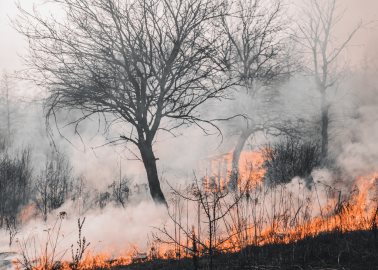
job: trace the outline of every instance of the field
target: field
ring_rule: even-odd
[[[283,270],[296,269],[300,270],[309,269],[322,269],[326,270],[337,269],[343,270],[350,269],[378,269],[378,243],[377,232],[371,231],[355,231],[342,234],[338,232],[323,234],[313,238],[309,237],[295,243],[287,244],[272,244],[259,247],[250,246],[237,253],[219,254],[214,256],[213,269],[220,269],[224,270],[229,269],[285,269]],[[181,269],[211,269],[209,265],[209,259],[205,257],[198,260],[198,267],[196,268],[192,259],[172,260],[158,260],[142,263],[136,263],[126,266],[119,266],[114,268],[114,270],[137,270],[152,269],[156,270]]]

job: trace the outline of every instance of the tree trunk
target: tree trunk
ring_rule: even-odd
[[[241,153],[247,140],[251,135],[254,131],[254,129],[249,128],[245,128],[242,132],[239,137],[235,148],[233,152],[232,161],[232,166],[230,178],[229,187],[232,190],[237,190],[238,186],[239,170],[239,162]]]
[[[322,163],[325,163],[327,158],[328,152],[328,136],[329,116],[329,107],[326,101],[325,91],[324,93],[323,91],[321,98],[321,157]]]
[[[157,171],[156,160],[152,149],[152,145],[147,142],[144,142],[139,144],[139,148],[144,166],[147,174],[147,177],[149,185],[150,193],[155,203],[159,204],[163,204],[166,206],[168,206],[165,198],[160,186],[160,183]]]

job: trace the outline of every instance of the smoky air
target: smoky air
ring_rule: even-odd
[[[378,263],[377,249],[378,199],[378,103],[377,4],[372,0],[362,4],[349,0],[245,0],[94,0],[6,1],[0,3],[0,158],[0,269],[54,270],[65,269],[374,269]]]

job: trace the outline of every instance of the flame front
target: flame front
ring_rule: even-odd
[[[345,232],[360,230],[368,230],[377,225],[378,205],[375,199],[378,181],[378,171],[362,176],[356,177],[352,183],[352,188],[346,192],[320,182],[314,182],[310,187],[300,180],[285,185],[267,186],[263,181],[265,173],[263,156],[261,152],[243,152],[241,156],[239,179],[239,186],[245,188],[243,197],[223,220],[222,227],[212,241],[212,245],[220,252],[237,252],[249,245],[261,246],[267,244],[295,242],[306,237],[312,237],[323,233],[336,231]],[[136,246],[115,258],[107,253],[97,254],[88,251],[78,265],[77,269],[111,268],[115,266],[126,265],[136,262],[143,262],[148,260],[190,257],[196,254],[200,256],[208,251],[202,246],[198,245],[195,249],[190,234],[184,232],[184,227],[192,228],[193,235],[197,233],[197,238],[206,239],[202,241],[207,246],[211,240],[206,238],[206,228],[199,228],[203,214],[199,209],[196,220],[187,220],[187,224],[175,227],[175,243],[158,243],[154,241],[150,247],[148,253],[138,253]],[[227,154],[211,160],[211,175],[202,179],[203,186],[207,192],[218,192],[226,188],[228,179],[231,169],[231,154]],[[53,269],[55,264],[48,265],[42,256],[33,268],[39,270]],[[72,264],[65,262],[61,262],[61,269],[72,269]],[[196,209],[196,205],[192,206],[187,207],[191,209]]]

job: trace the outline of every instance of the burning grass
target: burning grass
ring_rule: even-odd
[[[347,233],[334,232],[332,233],[323,233],[315,237],[307,237],[299,241],[287,244],[269,244],[261,246],[249,246],[238,252],[215,254],[212,269],[251,269],[260,270],[277,269],[291,270],[295,269],[318,270],[339,270],[354,269],[359,270],[368,269],[370,270],[375,269],[378,264],[377,248],[378,244],[377,239],[372,231],[354,231]],[[193,260],[188,258],[177,260],[158,260],[150,261],[140,264],[133,264],[125,266],[117,266],[112,269],[138,270],[151,269],[157,270],[180,269],[208,269],[209,259],[208,255],[199,259],[196,268]]]
[[[225,254],[232,257],[254,250],[260,246],[262,251],[279,247],[295,248],[315,238],[323,239],[321,235],[351,235],[355,232],[363,231],[377,233],[378,214],[377,195],[378,173],[376,172],[355,178],[349,187],[342,187],[338,181],[330,183],[325,175],[316,176],[313,183],[307,183],[300,179],[294,179],[291,183],[271,186],[264,184],[263,178],[265,173],[264,162],[261,151],[242,154],[240,171],[239,188],[238,192],[230,192],[227,187],[227,180],[216,165],[220,163],[223,169],[230,171],[230,154],[212,161],[212,175],[196,180],[193,185],[184,190],[176,190],[172,188],[172,200],[169,213],[171,223],[162,228],[158,228],[147,252],[142,252],[136,247],[124,252],[119,252],[116,257],[106,253],[94,254],[89,246],[88,250],[82,246],[88,245],[83,240],[79,219],[79,239],[77,243],[80,256],[75,256],[72,248],[72,262],[65,261],[55,256],[51,257],[52,251],[43,253],[31,263],[18,265],[19,268],[42,270],[63,269],[106,269],[148,262],[159,262],[169,260],[189,261],[206,264],[208,268],[214,269],[219,254]]]

